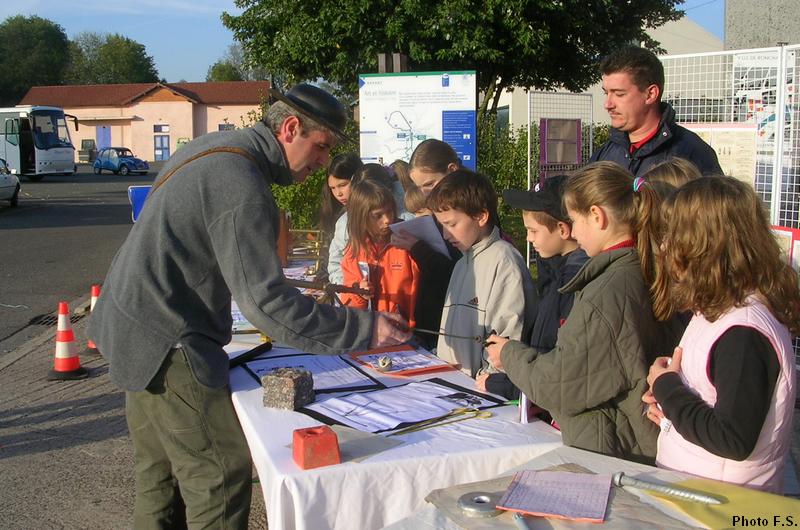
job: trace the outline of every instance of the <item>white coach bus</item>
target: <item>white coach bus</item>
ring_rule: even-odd
[[[75,158],[75,151],[66,122],[67,118],[73,119],[77,131],[77,118],[65,114],[62,108],[46,106],[30,106],[0,108],[0,158],[5,159],[11,171],[35,181],[41,180],[46,175],[60,174],[67,175],[75,173],[76,169]]]

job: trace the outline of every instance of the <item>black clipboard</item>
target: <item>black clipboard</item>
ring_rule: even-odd
[[[229,369],[232,369],[245,363],[272,349],[272,343],[268,341],[257,346],[229,360]]]
[[[480,410],[485,410],[502,406],[507,402],[492,395],[481,393],[476,390],[463,387],[440,378],[432,378],[424,381],[409,381],[409,383],[414,382],[422,382],[431,383],[450,388],[459,392],[470,394],[492,403],[492,405],[480,407],[476,407]],[[324,414],[306,407],[302,407],[296,411],[305,414],[327,425],[346,425]],[[389,432],[409,427],[429,420],[421,420],[418,422],[403,422],[392,428],[373,432],[373,434],[377,434],[385,432]],[[398,385],[393,388],[406,385]]]
[[[347,361],[343,356],[339,356],[343,363],[347,366],[354,369],[366,378],[372,382],[368,384],[329,389],[314,389],[315,393],[319,394],[334,393],[342,393],[385,389],[385,385],[363,370],[359,367]],[[261,381],[257,374],[247,365],[247,361],[257,360],[254,356],[244,361],[243,367],[247,372],[254,379],[261,385]],[[280,355],[270,356],[269,359],[275,359],[310,356],[314,356],[315,354],[304,352],[296,354]]]

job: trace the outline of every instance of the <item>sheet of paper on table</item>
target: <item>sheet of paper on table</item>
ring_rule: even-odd
[[[258,333],[259,331],[253,324],[249,322],[240,310],[236,301],[232,301],[231,305],[232,327],[233,333]]]
[[[568,472],[564,471],[542,471],[524,470],[517,473],[503,496],[497,504],[498,508],[514,511],[529,515],[567,519],[579,521],[601,523],[604,519],[611,486],[611,475],[606,475]]]
[[[362,431],[375,433],[390,430],[447,414],[456,408],[469,408],[482,409],[502,404],[501,400],[437,379],[432,379],[391,388],[334,397],[308,405],[305,409],[320,416]]]
[[[307,274],[309,267],[309,265],[314,263],[312,262],[303,262],[301,264],[283,268],[284,277],[297,280],[307,280],[311,277]]]
[[[736,485],[703,478],[692,478],[674,483],[675,486],[712,495],[727,501],[717,505],[712,505],[689,501],[645,490],[646,493],[658,498],[665,503],[675,506],[681,511],[709,528],[729,528],[733,521],[742,520],[753,521],[760,520],[769,522],[768,526],[781,527],[797,527],[800,520],[800,500],[760,491]],[[786,518],[791,515],[792,521]]]
[[[390,228],[393,233],[398,233],[402,230],[407,232],[414,237],[427,243],[436,251],[449,258],[450,256],[447,247],[441,234],[436,226],[432,216],[426,215],[415,218],[390,225]]]
[[[383,388],[382,384],[357,368],[351,365],[339,356],[304,354],[284,356],[272,356],[265,358],[252,360],[244,364],[245,369],[260,383],[263,375],[272,370],[279,368],[302,368],[308,370],[312,374],[315,392],[334,392],[364,390]]]

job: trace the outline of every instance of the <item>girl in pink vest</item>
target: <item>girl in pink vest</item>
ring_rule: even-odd
[[[659,357],[650,368],[648,379],[650,390],[644,396],[648,417],[661,427],[656,460],[658,466],[777,493],[782,492],[783,469],[790,447],[795,396],[795,364],[791,340],[800,330],[800,295],[796,273],[789,266],[772,233],[760,198],[750,186],[729,177],[703,177],[681,186],[665,204],[664,217],[667,221],[662,247],[661,263],[654,287],[654,310],[662,319],[682,310],[694,314],[672,358]]]

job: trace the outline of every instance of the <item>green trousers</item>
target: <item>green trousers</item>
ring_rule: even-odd
[[[136,490],[134,529],[166,529],[186,526],[191,529],[247,529],[252,487],[252,465],[249,450],[231,401],[229,388],[213,389],[200,384],[192,373],[183,350],[177,347],[170,352],[158,373],[145,391],[126,393],[126,415],[134,449]],[[179,512],[185,503],[185,514]]]

